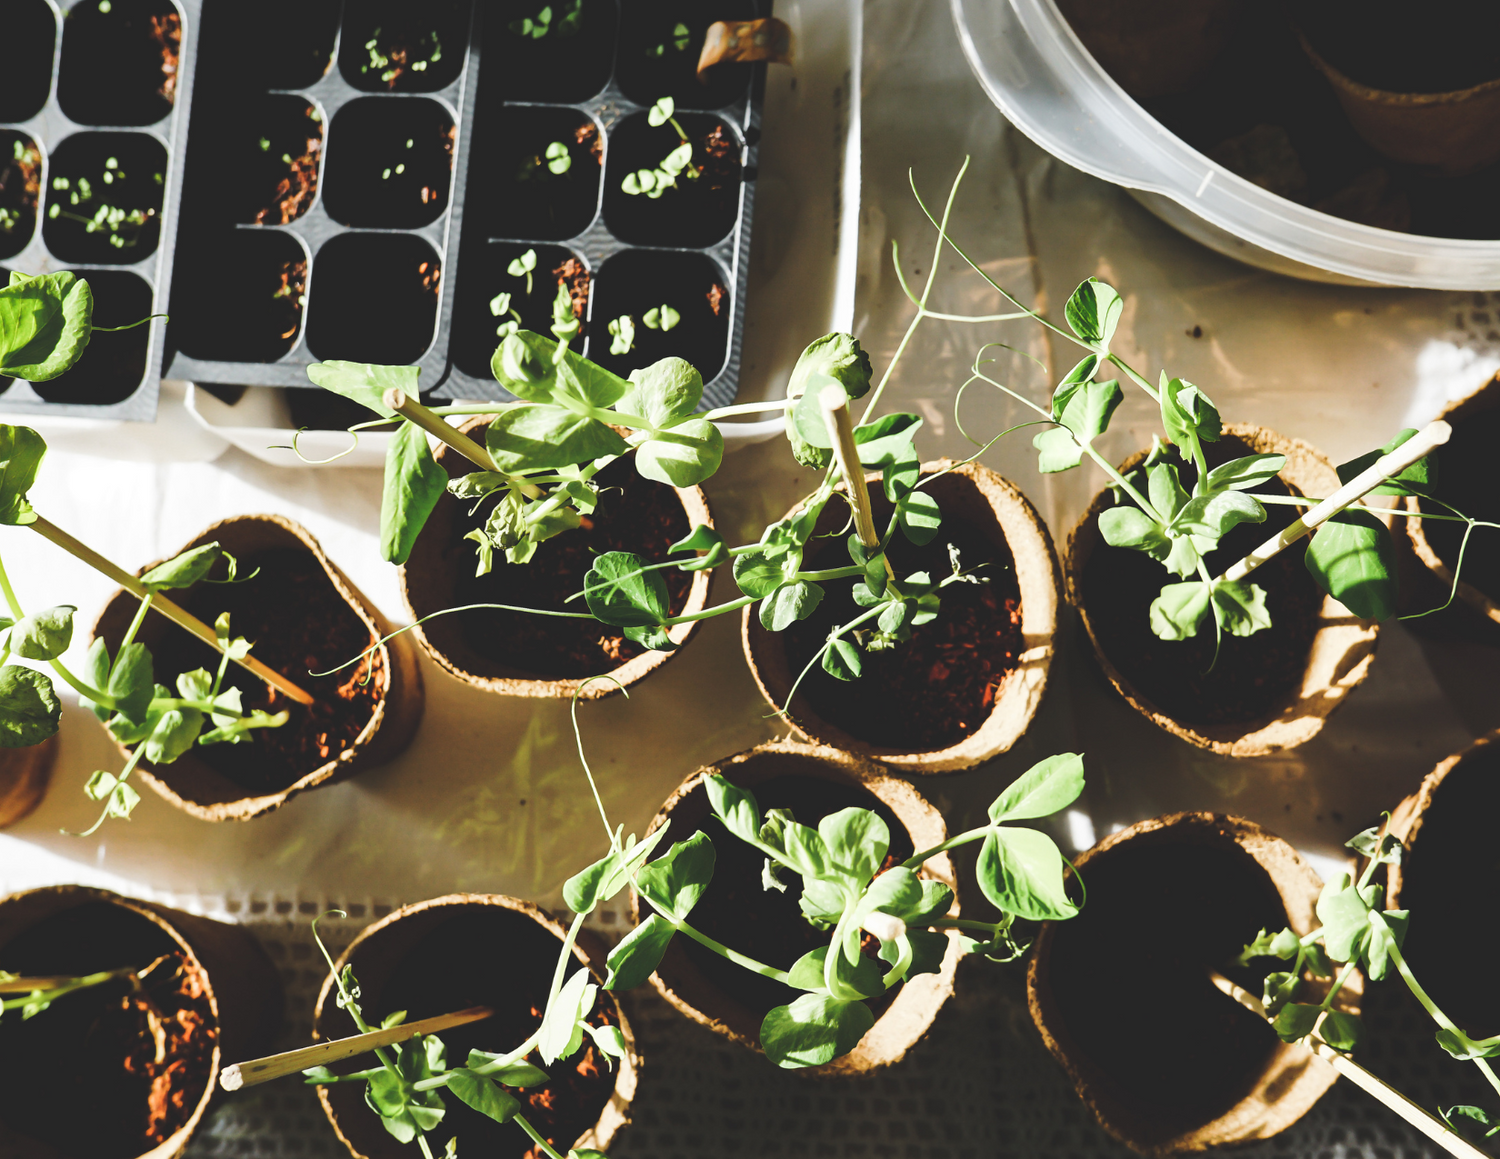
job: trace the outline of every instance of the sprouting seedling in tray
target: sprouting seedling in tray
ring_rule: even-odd
[[[516,174],[516,181],[547,180],[549,176],[560,177],[567,175],[572,170],[572,155],[564,141],[551,141],[541,154],[531,154],[523,158],[519,164]]]
[[[582,30],[583,0],[556,0],[556,4],[547,4],[533,15],[510,22],[508,28],[513,34],[534,39],[542,39],[554,31],[558,37],[570,37]]]
[[[684,52],[689,48],[691,41],[691,31],[687,25],[681,22],[676,22],[669,35],[664,41],[648,46],[645,50],[645,55],[650,58],[660,58],[665,56],[669,48],[679,53]]]
[[[526,282],[526,296],[530,296],[534,287],[533,275],[537,266],[538,258],[535,249],[528,249],[507,264],[507,273],[512,277],[524,277]]]
[[[607,328],[611,336],[610,353],[617,356],[628,354],[634,349],[636,333],[635,321],[632,315],[626,314],[611,320]]]
[[[676,187],[679,179],[696,181],[700,171],[692,165],[693,148],[687,133],[675,116],[675,103],[672,97],[666,96],[656,101],[647,113],[648,124],[654,128],[669,124],[680,140],[653,169],[643,168],[628,174],[622,180],[621,189],[629,196],[643,195],[653,200],[660,198],[668,189]]]
[[[105,200],[95,203],[95,185],[85,177],[72,178],[54,175],[51,182],[53,194],[47,217],[54,220],[62,218],[82,223],[88,234],[105,233],[109,244],[116,249],[132,248],[137,244],[142,229],[157,215],[154,209],[124,209]],[[128,180],[128,176],[115,157],[108,157],[98,181],[105,186]],[[159,187],[163,181],[163,173],[153,173],[154,183]],[[68,207],[64,209],[64,198]]]

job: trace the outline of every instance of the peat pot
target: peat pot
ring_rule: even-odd
[[[5,828],[20,821],[34,811],[41,802],[49,785],[59,743],[58,734],[54,734],[36,745],[0,749],[0,828]]]
[[[742,623],[743,648],[760,691],[774,707],[788,707],[788,720],[802,737],[911,773],[940,773],[967,769],[1007,751],[1026,731],[1046,691],[1061,593],[1060,572],[1051,537],[1034,507],[1012,483],[976,462],[951,469],[924,488],[937,501],[944,521],[936,538],[920,549],[896,534],[888,549],[897,577],[924,571],[937,580],[951,573],[950,548],[956,548],[960,565],[984,581],[944,587],[937,619],[914,630],[911,640],[885,652],[862,652],[863,674],[854,681],[839,681],[814,663],[789,706],[786,701],[798,676],[835,626],[853,620],[860,610],[852,601],[852,581],[831,581],[813,615],[777,634],[761,626],[758,604],[745,608]],[[817,523],[815,547],[806,551],[804,570],[848,565],[845,538],[836,534],[848,513],[842,504],[830,503]],[[870,492],[877,527],[885,527],[891,508],[878,486]],[[943,460],[923,465],[926,476],[954,466]]]
[[[1145,821],[1113,834],[1077,859],[1076,867],[1087,886],[1087,902],[1071,921],[1044,923],[1036,940],[1028,975],[1029,1009],[1043,1039],[1103,1128],[1144,1155],[1158,1156],[1268,1138],[1300,1119],[1335,1081],[1338,1072],[1305,1048],[1282,1043],[1268,1023],[1218,991],[1208,972],[1223,971],[1257,995],[1275,959],[1261,959],[1250,969],[1228,966],[1262,928],[1307,934],[1319,926],[1314,908],[1323,883],[1291,846],[1246,820],[1209,813],[1181,813]],[[1341,991],[1334,1006],[1355,1013],[1363,982],[1356,972]],[[1308,991],[1319,1002],[1329,983],[1315,981]]]
[[[564,602],[581,589],[594,556],[611,550],[632,551],[658,563],[667,559],[670,544],[687,536],[694,525],[713,525],[706,498],[699,487],[677,489],[639,477],[628,456],[615,461],[593,478],[604,490],[587,526],[564,532],[542,543],[527,565],[509,565],[499,553],[490,574],[477,576],[475,543],[463,539],[468,532],[483,527],[496,501],[493,497],[476,505],[444,493],[426,522],[400,575],[403,597],[413,622],[457,606],[491,603],[573,612],[585,610],[583,601]],[[640,680],[676,654],[642,649],[624,638],[622,629],[596,622],[484,608],[431,618],[411,631],[424,651],[448,673],[476,688],[506,696],[600,699]],[[660,571],[667,584],[674,616],[702,611],[708,604],[711,572]],[[455,478],[478,469],[446,444],[437,449],[436,460]],[[458,428],[482,443],[489,418],[479,415]],[[667,634],[681,648],[698,627],[695,621],[672,626]],[[596,680],[579,689],[586,678],[606,673],[613,680]]]
[[[1117,502],[1109,489],[1100,492],[1068,538],[1066,566],[1068,599],[1078,610],[1101,667],[1112,684],[1133,707],[1162,728],[1199,747],[1234,757],[1258,756],[1295,747],[1314,737],[1352,689],[1365,679],[1374,656],[1378,625],[1358,618],[1318,588],[1303,564],[1306,538],[1288,548],[1247,577],[1266,591],[1272,627],[1246,637],[1224,636],[1215,657],[1215,641],[1207,628],[1190,641],[1163,641],[1151,632],[1148,608],[1163,586],[1179,579],[1145,553],[1105,545],[1098,530],[1099,515]],[[1288,459],[1278,478],[1258,490],[1322,498],[1338,488],[1337,474],[1327,460],[1307,443],[1254,426],[1226,424],[1222,439],[1204,446],[1209,467],[1252,453],[1280,453]],[[1297,507],[1266,504],[1267,521],[1236,525],[1204,560],[1209,574],[1218,575],[1297,517]],[[1190,490],[1197,471],[1189,463],[1178,463],[1183,486]],[[1121,472],[1132,472],[1146,458],[1143,451],[1121,463]]]
[[[519,1045],[537,1029],[566,931],[532,903],[500,895],[454,894],[400,908],[363,931],[341,956],[320,990],[314,1014],[315,1038],[339,1038],[359,1033],[350,1016],[336,1005],[335,975],[352,964],[365,1017],[374,1025],[393,1011],[407,1010],[410,1022],[484,1004],[497,1010],[490,1018],[439,1032],[451,1064],[466,1058],[471,1049],[503,1054]],[[564,1155],[571,1148],[604,1150],[628,1119],[640,1064],[631,1029],[612,994],[602,990],[588,1020],[594,1025],[613,1024],[622,1030],[627,1046],[626,1058],[611,1065],[586,1036],[583,1051],[546,1069],[552,1079],[542,1086],[513,1092],[522,1103],[521,1112]],[[338,1136],[356,1159],[403,1159],[420,1155],[416,1143],[399,1144],[365,1102],[363,1082],[318,1087],[319,1099]],[[444,1092],[446,1112],[439,1126],[427,1134],[436,1155],[453,1135],[462,1140],[462,1154],[519,1159],[532,1147],[519,1125],[498,1123]],[[575,943],[571,955],[602,986],[603,979],[589,953]],[[346,1073],[371,1065],[367,1056],[338,1063],[333,1069]],[[539,1055],[527,1059],[541,1067]]]
[[[715,849],[714,875],[690,917],[694,927],[734,949],[784,971],[806,952],[828,944],[829,933],[810,926],[799,911],[800,881],[788,873],[786,892],[767,891],[762,885],[764,855],[734,838],[714,819],[703,783],[714,772],[755,795],[762,809],[788,808],[799,823],[815,827],[822,818],[849,806],[874,809],[891,830],[890,856],[897,862],[947,839],[943,817],[907,782],[893,777],[874,764],[827,747],[780,741],[765,744],[699,770],[685,781],[658,811],[650,832],[671,821],[670,840],[684,841],[697,831],[708,832]],[[747,971],[686,937],[673,937],[651,982],[665,999],[693,1021],[758,1052],[758,1034],[766,1013],[804,993]],[[812,1074],[863,1074],[898,1062],[924,1034],[951,993],[960,944],[953,936],[939,973],[920,974],[902,983],[890,996],[868,1002],[877,1019],[854,1050],[821,1067],[805,1068]],[[923,874],[956,889],[950,916],[957,916],[956,880],[947,853],[928,859]],[[632,889],[633,917],[641,921],[644,907]]]
[[[182,549],[217,541],[237,562],[242,581],[233,585],[202,581],[190,589],[165,594],[210,625],[223,610],[231,613],[231,633],[252,640],[252,654],[312,694],[318,703],[305,709],[235,664],[228,666],[225,681],[242,689],[245,709],[289,710],[289,722],[277,729],[256,730],[250,743],[195,746],[171,764],[156,766],[143,759],[137,767],[142,780],[175,806],[204,821],[245,820],[273,811],[301,791],[333,784],[393,758],[409,745],[424,712],[424,689],[415,647],[404,634],[379,644],[363,662],[326,676],[308,675],[344,665],[394,629],[327,556],[307,529],[279,515],[248,515],[216,522]],[[179,673],[201,668],[216,672],[221,653],[157,614],[146,616],[136,637],[151,651],[158,682],[169,684]],[[138,598],[122,589],[113,596],[94,625],[94,636],[105,639],[113,656],[138,607]]]
[[[122,968],[141,970],[168,956],[142,978],[138,997],[123,978],[64,995],[33,1019],[10,1014],[0,1021],[0,1154],[13,1159],[172,1159],[185,1149],[213,1099],[222,1061],[264,1054],[280,1024],[283,997],[278,973],[255,939],[242,928],[96,889],[65,885],[20,892],[0,900],[0,969],[35,976],[76,976]],[[144,999],[155,1005],[163,1037],[154,1040]]]

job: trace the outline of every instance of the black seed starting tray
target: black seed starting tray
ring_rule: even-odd
[[[708,24],[770,15],[770,0],[269,0],[248,8],[235,0],[201,0],[202,21],[172,286],[166,373],[199,382],[310,387],[305,366],[328,359],[419,365],[424,390],[457,399],[505,400],[488,366],[506,322],[547,333],[559,309],[579,325],[573,348],[623,374],[672,353],[699,366],[710,406],[732,402],[736,390],[764,65],[717,65],[702,85],[695,68]],[[626,176],[658,166],[679,142],[678,125],[691,141],[694,171],[656,199],[623,191]],[[649,124],[651,105],[666,95],[676,102],[675,123]],[[622,315],[633,319],[636,339],[628,353],[609,329]]]
[[[174,251],[189,77],[195,56],[198,0],[4,0],[1,40],[5,67],[0,83],[0,285],[16,270],[31,275],[71,269],[89,281],[95,299],[94,322],[100,326],[124,325],[164,310]],[[137,420],[154,419],[163,360],[165,325],[156,321],[120,333],[96,333],[76,367],[52,381],[36,384],[0,377],[0,410],[11,413],[72,415]]]

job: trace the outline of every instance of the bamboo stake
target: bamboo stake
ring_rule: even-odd
[[[491,1017],[495,1011],[489,1007],[479,1006],[452,1013],[322,1043],[225,1067],[220,1074],[220,1086],[227,1091],[233,1091],[322,1065],[342,1060],[423,1034],[428,1034]]]
[[[878,547],[880,540],[875,528],[868,492],[858,454],[846,392],[838,386],[823,387],[819,397],[819,402],[832,443],[835,457],[846,483],[849,498],[854,510],[856,531],[863,546],[868,549]]]
[[[390,388],[384,392],[382,400],[386,406],[409,420],[468,459],[483,470],[504,475],[486,448],[467,435],[457,430],[417,400],[411,398],[398,388]],[[535,484],[522,484],[522,492],[530,499],[540,499],[545,494]]]
[[[138,597],[148,600],[154,609],[204,641],[217,651],[220,647],[215,630],[159,593],[149,589],[140,580],[39,515],[29,526],[51,542],[88,564]],[[234,661],[257,677],[299,703],[311,706],[315,698],[300,687],[250,654]]]
[[[1359,499],[1388,478],[1394,477],[1450,438],[1451,426],[1439,419],[1393,451],[1379,458],[1368,468],[1292,523],[1278,535],[1270,539],[1223,573],[1216,582],[1238,581]]]
[[[1486,1153],[1463,1138],[1442,1121],[1365,1069],[1347,1055],[1329,1046],[1310,1034],[1299,1043],[1332,1065],[1336,1071],[1393,1111],[1409,1124],[1459,1159],[1492,1159]],[[1217,972],[1210,971],[1210,979],[1219,990],[1253,1013],[1270,1021],[1260,1000]]]

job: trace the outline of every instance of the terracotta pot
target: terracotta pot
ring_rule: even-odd
[[[245,820],[271,812],[302,791],[336,783],[390,760],[408,746],[420,722],[425,702],[423,682],[415,647],[403,633],[380,645],[373,656],[374,678],[385,685],[371,718],[348,747],[281,790],[254,795],[209,765],[196,746],[170,764],[158,767],[143,759],[136,774],[162,797],[193,816],[206,821]],[[288,549],[311,554],[344,604],[368,627],[372,640],[384,637],[395,629],[325,554],[308,530],[279,515],[247,515],[216,522],[182,549],[217,541],[240,562],[242,575],[251,573],[257,553]],[[109,600],[94,626],[93,636],[105,638],[113,655],[139,606],[139,598],[121,589]],[[168,634],[183,631],[162,615],[147,615],[136,638],[157,655],[157,643]],[[318,683],[297,672],[292,679],[315,692]],[[165,593],[180,604],[192,598],[190,591]],[[158,680],[169,685],[177,674],[157,671]],[[347,677],[326,677],[330,687]],[[118,746],[128,756],[129,746]]]
[[[1299,34],[1303,50],[1314,65],[1328,80],[1356,133],[1381,154],[1402,163],[1435,167],[1448,177],[1468,174],[1500,160],[1500,78],[1458,91],[1435,93],[1395,93],[1372,88],[1351,79],[1323,59],[1307,38]]]
[[[1016,668],[1006,675],[982,723],[973,733],[946,748],[915,751],[870,743],[821,718],[801,690],[790,704],[787,719],[800,735],[814,742],[863,756],[906,772],[939,773],[968,769],[1009,750],[1029,727],[1046,690],[1062,591],[1060,571],[1050,534],[1034,507],[1011,482],[975,462],[955,469],[924,489],[937,500],[944,517],[982,534],[987,541],[1010,550],[1020,591],[1021,629],[1025,644]],[[741,642],[758,688],[774,708],[784,707],[797,675],[789,660],[783,635],[763,628],[756,604],[743,610]],[[820,519],[815,534],[828,534],[841,527],[848,510],[831,504]],[[872,493],[878,520],[889,510],[877,486]],[[950,459],[924,464],[924,474],[951,466]],[[871,474],[866,483],[875,483],[879,476]]]
[[[1246,820],[1211,813],[1180,813],[1139,823],[1108,837],[1076,860],[1089,894],[1078,918],[1042,924],[1028,971],[1029,1008],[1048,1048],[1068,1073],[1079,1095],[1107,1131],[1142,1154],[1156,1156],[1270,1137],[1292,1125],[1336,1081],[1337,1071],[1303,1047],[1282,1044],[1269,1025],[1215,989],[1208,971],[1222,970],[1263,927],[1309,933],[1319,925],[1313,910],[1323,883],[1288,844]],[[1341,991],[1335,1007],[1356,1014],[1363,981],[1356,972]],[[1316,981],[1303,989],[1304,1001],[1320,1001],[1329,983]]]
[[[21,821],[37,808],[45,795],[56,758],[59,741],[56,733],[38,744],[25,747],[0,749],[0,829]]]
[[[1500,949],[1500,937],[1490,923],[1472,920],[1474,899],[1492,897],[1500,882],[1500,868],[1490,830],[1500,809],[1500,731],[1495,731],[1438,764],[1423,781],[1418,792],[1406,798],[1392,813],[1390,828],[1406,845],[1401,864],[1388,867],[1388,908],[1412,911],[1403,950],[1416,976],[1436,1004],[1471,1035],[1483,1038],[1500,1033],[1500,1003],[1485,966]]]
[[[716,923],[712,913],[730,877],[736,839],[713,820],[702,780],[717,772],[737,786],[755,792],[763,809],[777,807],[778,787],[791,779],[815,782],[829,798],[830,812],[853,804],[883,812],[891,829],[893,854],[909,845],[913,852],[938,845],[948,837],[942,817],[908,782],[892,777],[876,765],[826,747],[781,741],[764,744],[702,769],[683,782],[654,818],[648,833],[671,821],[670,841],[683,841],[700,829],[710,834],[716,849],[716,876],[690,917],[695,927],[710,933]],[[735,1042],[759,1052],[758,1033],[767,1009],[795,998],[796,993],[727,963],[735,981],[723,985],[699,966],[697,944],[680,935],[673,938],[651,982],[662,996],[690,1019]],[[821,1067],[805,1068],[803,1074],[861,1074],[898,1062],[924,1034],[951,993],[960,945],[952,936],[939,974],[920,974],[903,983],[867,1033],[854,1050]],[[943,882],[956,891],[949,916],[958,916],[955,873],[947,853],[929,859],[921,875]],[[766,961],[749,926],[726,935],[730,948]],[[746,999],[756,984],[786,991],[757,1010]],[[757,863],[748,886],[758,894],[762,891]],[[639,922],[643,906],[632,890],[632,915]],[[822,814],[796,817],[815,827]],[[766,963],[785,970],[792,962],[772,959]],[[828,932],[814,932],[813,937],[826,945]],[[715,973],[722,958],[710,959]]]
[[[1078,610],[1100,664],[1112,684],[1131,705],[1162,728],[1199,747],[1234,757],[1258,756],[1295,747],[1314,737],[1350,691],[1365,679],[1373,659],[1379,625],[1357,618],[1332,597],[1323,597],[1316,613],[1316,627],[1299,683],[1253,719],[1204,724],[1180,720],[1158,706],[1134,686],[1100,644],[1101,626],[1084,601],[1084,572],[1094,551],[1102,549],[1125,554],[1126,549],[1109,548],[1098,533],[1098,516],[1115,502],[1108,488],[1098,494],[1069,537],[1065,565],[1068,599]],[[1309,444],[1249,425],[1225,424],[1225,439],[1237,440],[1246,449],[1218,452],[1227,458],[1250,453],[1280,453],[1288,459],[1278,478],[1298,495],[1321,497],[1332,493],[1339,485],[1336,473],[1326,459]],[[1133,471],[1146,456],[1142,451],[1120,465],[1121,472]],[[1259,525],[1243,525],[1253,531],[1253,545],[1270,536]],[[1162,586],[1179,578],[1159,567]],[[1250,582],[1265,582],[1265,573],[1251,573]],[[1225,444],[1209,444],[1211,467],[1213,450]],[[1224,568],[1236,561],[1225,559]]]
[[[675,652],[644,651],[608,673],[613,681],[595,680],[578,691],[583,678],[543,679],[484,657],[466,642],[458,617],[438,617],[411,630],[425,653],[450,674],[476,688],[508,696],[597,699],[615,694],[623,686],[632,685],[670,660]],[[469,543],[454,549],[454,526],[467,504],[445,493],[428,519],[406,564],[400,568],[401,591],[412,621],[456,605],[455,580],[460,571],[474,568],[474,554]],[[691,525],[714,526],[706,497],[699,487],[675,489]],[[708,605],[712,569],[695,572],[683,614],[700,612]],[[437,448],[436,459],[454,479],[479,469],[447,445]],[[681,648],[696,632],[698,621],[671,626],[667,635]],[[482,442],[490,418],[480,415],[461,424],[458,429]],[[501,559],[495,567],[509,566]]]
[[[142,1159],[172,1159],[183,1151],[216,1095],[220,1068],[225,1061],[264,1055],[280,1025],[283,998],[279,974],[253,936],[242,928],[150,903],[124,898],[105,890],[65,885],[20,892],[0,900],[0,968],[29,968],[9,953],[8,946],[40,924],[82,907],[108,907],[137,917],[160,947],[155,953],[181,950],[190,966],[198,965],[218,1032],[202,1091],[186,1122],[156,1147],[142,1153]],[[78,1153],[21,1133],[15,1124],[0,1119],[0,1151],[10,1159],[95,1159],[92,1155]],[[98,959],[67,961],[65,968],[70,974],[137,965],[111,956],[112,943],[100,941]],[[61,1011],[64,1003],[82,999],[80,995],[62,997],[54,1008],[37,1016],[37,1025]],[[26,950],[29,957],[38,953],[35,943]],[[44,1059],[32,1059],[36,1065],[49,1065]],[[119,915],[105,913],[112,923]]]
[[[1220,55],[1247,5],[1243,0],[1058,0],[1058,7],[1081,42],[1111,77],[1133,97],[1147,98],[1185,92],[1204,79]]]
[[[1426,521],[1420,518],[1401,519],[1417,560],[1437,579],[1428,598],[1437,600],[1432,606],[1440,606],[1453,589],[1454,573],[1451,566],[1456,560],[1444,560],[1424,527]],[[1469,611],[1472,631],[1464,632],[1493,643],[1500,642],[1500,604],[1471,583],[1460,578],[1455,593]],[[1500,409],[1500,374],[1474,393],[1447,408],[1439,417],[1454,426],[1454,443],[1463,443],[1466,421]],[[1421,498],[1407,497],[1402,501],[1407,511],[1447,514],[1447,509],[1430,502],[1424,507]],[[1442,483],[1442,463],[1448,458],[1463,451],[1461,445],[1440,449],[1438,453],[1440,488]],[[1477,528],[1474,537],[1498,534],[1494,529]],[[1489,451],[1482,452],[1488,462]]]
[[[382,996],[394,986],[403,987],[401,1001],[412,1021],[475,1005],[491,1005],[498,1011],[494,1018],[441,1032],[451,1064],[460,1063],[471,1047],[497,1053],[516,1048],[538,1025],[529,1008],[516,1003],[543,1003],[566,930],[532,903],[501,895],[454,894],[400,908],[364,930],[337,959],[334,973],[325,978],[314,1012],[314,1038],[336,1038],[358,1033],[351,1017],[335,1005],[334,976],[351,963],[362,992],[360,1000],[367,1019],[391,1013]],[[415,1144],[398,1144],[365,1102],[362,1082],[318,1087],[319,1100],[340,1139],[357,1159],[397,1159],[418,1154]],[[620,1128],[628,1124],[640,1066],[631,1029],[613,996],[601,990],[599,1001],[622,1031],[628,1047],[626,1059],[615,1063],[613,1088],[596,1121],[574,1139],[556,1139],[559,1152],[578,1147],[606,1150]],[[445,1093],[446,1116],[437,1130],[429,1133],[440,1151],[450,1131],[464,1139],[478,1129],[491,1129],[504,1135],[499,1154],[520,1156],[531,1145],[519,1126],[494,1124]],[[584,938],[572,950],[573,959],[589,969],[596,984],[604,980]],[[535,993],[517,993],[519,965],[532,967]],[[368,1057],[341,1064],[337,1069],[352,1070],[369,1065]],[[577,1056],[547,1068],[556,1077],[560,1068],[577,1064]],[[505,1041],[507,1025],[523,1024],[514,1041]],[[495,1150],[469,1142],[475,1154],[497,1154]],[[419,992],[421,1003],[409,1003],[411,990]],[[467,1128],[453,1121],[473,1116]]]

